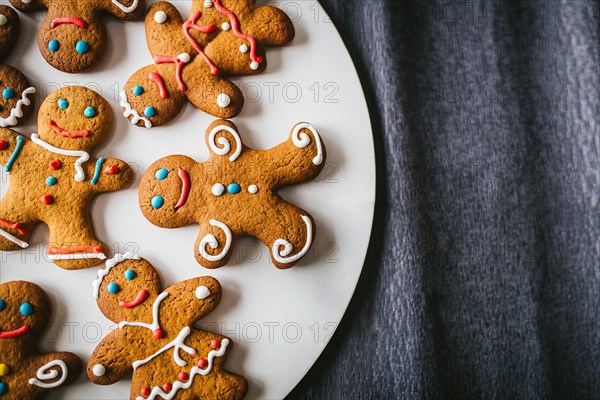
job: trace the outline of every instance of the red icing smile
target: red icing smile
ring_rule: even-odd
[[[61,128],[54,120],[50,119],[48,122],[49,126],[57,133],[61,136],[65,137],[74,138],[84,137],[88,137],[90,133],[89,130],[81,130],[67,131]]]
[[[143,302],[148,296],[149,294],[147,290],[142,288],[134,300],[130,302],[124,301],[119,301],[119,306],[126,308],[133,308],[137,306]]]
[[[88,23],[82,19],[78,17],[62,17],[60,18],[56,18],[52,20],[51,25],[51,29],[54,29],[56,26],[64,24],[72,24],[84,29],[89,27]]]
[[[175,207],[176,210],[184,206],[187,200],[189,193],[191,185],[188,173],[183,168],[179,167],[178,174],[182,182],[182,186],[180,198],[178,202]]]
[[[15,338],[22,336],[30,330],[30,328],[28,325],[24,325],[20,328],[15,330],[9,331],[4,331],[0,332],[0,339]]]

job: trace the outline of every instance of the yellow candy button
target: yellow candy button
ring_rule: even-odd
[[[5,364],[0,364],[0,376],[4,376],[9,374],[10,370],[10,368]]]

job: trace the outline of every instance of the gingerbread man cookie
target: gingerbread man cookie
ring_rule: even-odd
[[[276,192],[281,187],[308,181],[316,177],[324,166],[326,151],[318,133],[310,124],[302,123],[296,125],[287,141],[269,150],[254,150],[244,145],[234,124],[225,120],[219,120],[212,123],[206,131],[206,142],[210,152],[209,159],[203,163],[198,163],[189,157],[178,155],[162,158],[151,165],[143,176],[139,190],[139,204],[144,216],[155,225],[166,228],[176,228],[196,223],[200,224],[200,232],[193,250],[197,261],[206,268],[219,268],[229,261],[236,236],[243,235],[255,236],[271,249],[271,258],[276,267],[283,269],[292,267],[307,253],[315,237],[314,221],[309,213],[286,202]]]
[[[0,63],[4,60],[15,45],[20,29],[20,20],[17,13],[11,8],[4,5],[0,5]]]
[[[123,160],[104,158],[92,159],[88,152],[105,141],[110,132],[112,124],[112,112],[109,103],[92,90],[82,87],[74,86],[60,89],[50,94],[43,103],[38,114],[38,133],[31,135],[30,141],[9,129],[0,129],[0,162],[9,174],[10,180],[8,191],[0,203],[0,250],[13,250],[28,247],[27,240],[36,222],[46,222],[50,231],[50,244],[47,250],[48,258],[64,269],[76,269],[90,267],[98,264],[105,258],[106,246],[95,237],[90,216],[90,203],[96,194],[122,189],[132,180],[133,172]]]
[[[265,47],[270,46],[281,46],[290,42],[295,34],[293,24],[284,12],[274,7],[268,6],[255,7],[255,0],[193,0],[189,19],[185,22],[175,7],[169,3],[159,2],[150,7],[145,18],[147,42],[155,63],[141,69],[131,76],[121,94],[121,103],[125,116],[135,125],[148,128],[164,124],[173,119],[188,100],[196,107],[212,115],[223,118],[234,117],[242,110],[244,100],[241,90],[226,77],[248,75],[263,72],[266,68]]]
[[[36,88],[32,87],[27,78],[19,70],[7,65],[0,65],[0,128],[11,127],[16,125],[21,121],[27,119],[32,113],[34,106],[33,96],[36,92]],[[16,12],[11,8],[4,5],[0,5],[0,62],[6,58],[16,42],[20,29],[20,21]]]
[[[211,277],[200,277],[181,282],[161,291],[161,281],[157,271],[149,262],[129,252],[107,261],[105,268],[101,269],[92,285],[97,304],[106,317],[118,324],[119,329],[113,331],[101,341],[92,354],[87,367],[88,376],[95,383],[103,385],[113,384],[133,372],[130,398],[139,400],[150,399],[206,399],[235,400],[243,398],[247,391],[247,382],[243,377],[230,373],[222,368],[233,345],[231,340],[223,336],[199,330],[193,326],[194,322],[208,315],[220,302],[222,289],[218,281]]]
[[[122,20],[136,20],[141,18],[145,8],[143,0],[10,0],[13,6],[24,12],[30,12],[47,8],[48,12],[40,28],[38,36],[38,45],[43,56],[50,65],[59,70],[70,73],[75,73],[83,71],[91,67],[101,59],[107,47],[108,38],[102,19],[103,14],[110,14]]]
[[[38,350],[37,343],[47,325],[51,311],[51,306],[48,297],[41,287],[33,283],[22,281],[14,281],[0,284],[0,396],[4,399],[38,399],[44,392],[71,384],[80,373],[82,369],[81,360],[73,353],[60,352],[43,354]]]

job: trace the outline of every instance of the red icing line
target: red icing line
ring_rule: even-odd
[[[0,332],[0,339],[12,338],[16,338],[23,335],[29,331],[30,327],[28,325],[24,325],[20,328],[15,330],[10,331],[6,331]]]
[[[119,306],[125,308],[133,308],[137,306],[143,302],[148,296],[149,294],[147,290],[142,288],[134,300],[130,302],[124,301],[119,301]]]
[[[175,207],[176,210],[184,206],[187,200],[189,193],[191,185],[188,173],[183,168],[179,167],[178,174],[182,182],[181,195],[178,202]]]
[[[102,253],[102,248],[99,246],[76,246],[72,247],[61,248],[53,247],[48,247],[48,255],[69,254],[80,253],[82,252],[93,253],[97,254]]]
[[[24,235],[28,233],[27,232],[26,230],[21,228],[20,223],[16,222],[17,223],[11,223],[5,220],[1,219],[0,220],[0,225],[10,229],[16,230],[20,235]]]
[[[179,84],[180,91],[186,91],[187,87],[184,82],[182,76],[182,70],[186,63],[181,60],[176,56],[164,56],[158,55],[153,57],[156,64],[169,63],[176,63],[176,72],[177,80]]]
[[[87,28],[90,26],[87,22],[80,18],[76,17],[63,17],[59,18],[56,18],[52,20],[51,25],[51,29],[54,29],[56,26],[64,24],[72,24],[77,26],[81,28]]]
[[[210,33],[214,32],[216,28],[214,24],[203,26],[198,25],[194,22],[201,18],[202,12],[198,11],[189,17],[188,21],[184,22],[183,27],[184,34],[188,40],[196,50],[203,58],[209,66],[211,70],[211,74],[215,75],[219,74],[219,70],[217,66],[211,61],[197,42],[191,35],[189,32],[190,29],[193,29],[202,33]]]
[[[149,80],[157,84],[159,88],[161,98],[166,99],[168,98],[168,94],[163,80],[161,76],[157,73],[151,72],[148,77]]]
[[[59,126],[58,125],[54,120],[50,119],[48,123],[53,130],[61,136],[66,137],[72,138],[87,137],[89,136],[89,132],[88,130],[84,130],[66,131]]]
[[[239,26],[239,21],[236,15],[231,11],[226,8],[221,4],[221,0],[213,0],[216,10],[221,14],[228,17],[230,21],[232,29],[236,37],[245,40],[249,42],[251,46],[250,53],[250,58],[254,61],[258,63],[262,63],[262,57],[256,55],[256,39],[253,37],[245,34],[240,31]]]

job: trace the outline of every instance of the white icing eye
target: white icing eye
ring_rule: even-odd
[[[3,26],[7,24],[8,23],[8,19],[5,15],[1,14],[0,15],[0,26]]]
[[[226,108],[230,105],[231,101],[231,97],[224,93],[221,93],[217,98],[217,102],[218,106],[222,108]]]
[[[224,22],[222,25],[222,29],[225,31],[228,31],[231,27],[229,23],[228,22]]]
[[[167,18],[167,14],[163,11],[159,11],[155,13],[154,18],[155,22],[159,24],[162,24],[166,22]]]
[[[94,375],[99,377],[103,376],[106,372],[106,368],[101,364],[97,364],[93,366],[92,371]]]
[[[246,44],[242,44],[240,47],[240,52],[242,53],[246,53],[248,50],[248,46]]]
[[[195,294],[198,299],[202,300],[206,298],[210,295],[210,290],[205,286],[200,286],[195,290]]]

